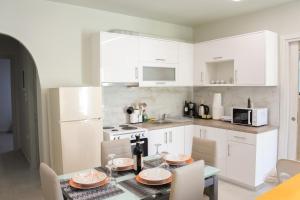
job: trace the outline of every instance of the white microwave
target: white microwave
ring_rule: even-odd
[[[241,108],[233,107],[232,110],[232,123],[235,124],[245,125],[258,127],[259,126],[267,125],[268,123],[268,108]]]

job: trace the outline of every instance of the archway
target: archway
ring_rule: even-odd
[[[36,168],[39,163],[39,158],[38,119],[38,96],[40,93],[40,87],[37,69],[33,57],[26,47],[18,40],[8,35],[0,33],[0,59],[9,61],[10,67],[10,77],[11,99],[11,130],[13,141],[13,151],[22,153],[29,164],[31,168]],[[2,93],[2,99],[4,100],[9,94]],[[9,106],[8,98],[6,98],[6,104]],[[9,119],[5,121],[9,124]],[[0,116],[0,121],[3,120]],[[6,111],[10,109],[6,109]]]

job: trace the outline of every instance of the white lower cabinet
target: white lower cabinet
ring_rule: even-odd
[[[277,130],[274,130],[262,133],[256,134],[247,133],[209,127],[196,125],[185,126],[185,154],[191,154],[193,136],[216,141],[216,167],[221,170],[220,174],[221,178],[225,179],[249,188],[253,189],[264,183],[265,179],[275,166],[277,159]]]
[[[229,141],[228,144],[228,151],[227,166],[227,170],[226,177],[227,177],[233,180],[250,186],[254,186],[255,180],[255,175],[256,167],[255,169],[256,151],[256,146],[248,144],[237,142]]]
[[[162,144],[159,148],[159,152],[164,151],[166,151],[170,153],[179,154],[184,154],[185,146],[184,140],[185,136],[184,131],[184,126],[179,127],[170,128],[155,130],[149,131],[148,136],[148,154],[151,155],[155,155],[156,153],[156,148],[155,144]]]

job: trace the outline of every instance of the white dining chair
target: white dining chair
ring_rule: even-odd
[[[132,158],[132,153],[130,140],[128,139],[122,139],[118,140],[108,141],[103,141],[101,144],[101,165],[104,166],[106,165],[109,159],[108,160],[108,155],[110,154],[114,154],[116,155],[115,158]]]
[[[175,169],[173,175],[173,180],[171,185],[170,200],[210,200],[208,199],[210,198],[203,194],[204,190],[205,181],[204,178],[204,169],[205,165],[203,160],[201,160],[193,163],[189,165]]]
[[[277,175],[278,180],[280,183],[286,180],[295,175],[300,173],[300,162],[298,161],[285,159],[282,159],[278,160],[276,165]]]
[[[212,140],[204,139],[196,137],[193,137],[192,150],[192,154],[191,156],[195,161],[200,160],[204,160],[205,164],[208,165],[212,166],[216,166],[216,142]]]
[[[63,197],[62,192],[58,178],[56,174],[49,166],[44,163],[41,163],[40,166],[40,174],[41,184],[43,195],[45,200],[63,200]]]

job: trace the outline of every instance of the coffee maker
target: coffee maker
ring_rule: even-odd
[[[185,102],[184,109],[184,116],[189,117],[195,117],[197,116],[196,107],[196,103],[190,102]]]

